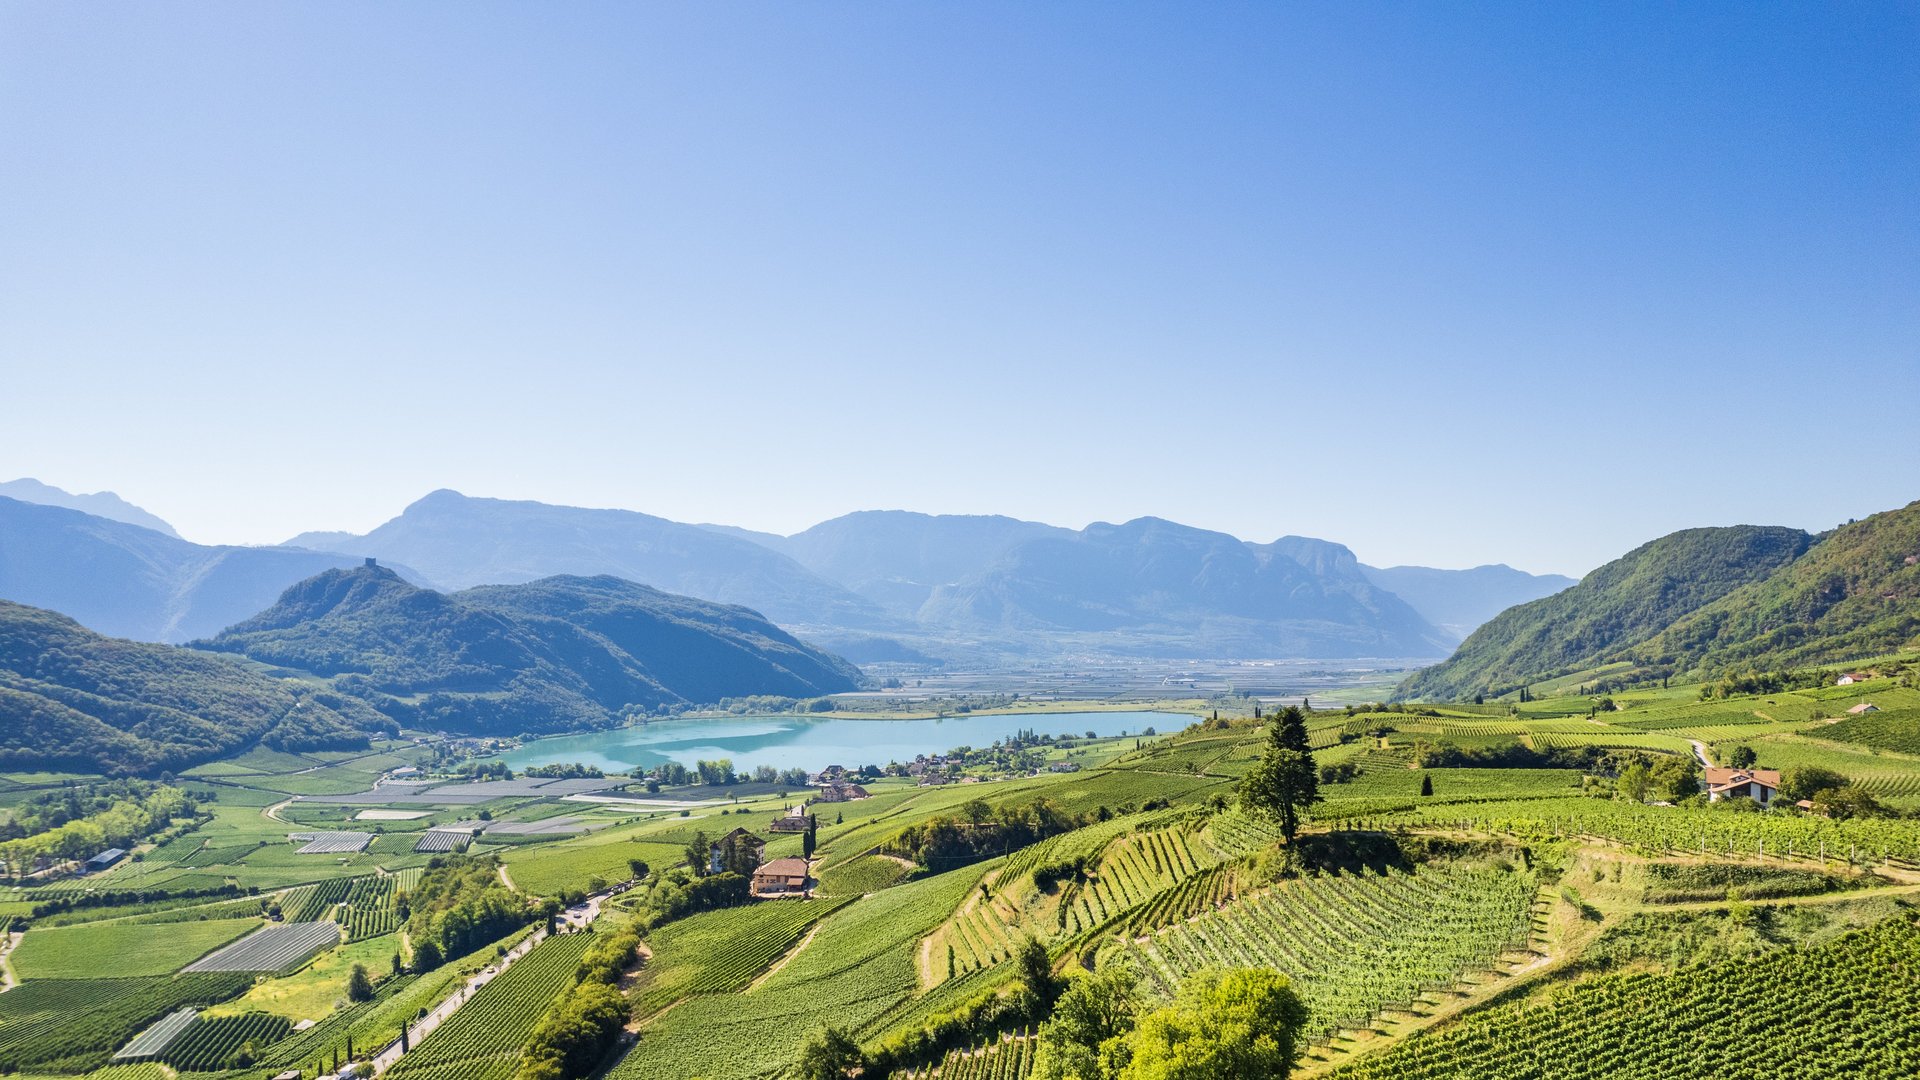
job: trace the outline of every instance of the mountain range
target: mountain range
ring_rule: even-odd
[[[1472,633],[1447,661],[1412,675],[1398,690],[1403,697],[1439,700],[1508,693],[1523,685],[1589,672],[1622,682],[1677,676],[1710,676],[1738,670],[1773,670],[1854,660],[1920,645],[1920,501],[1817,535],[1786,527],[1742,526],[1685,530],[1651,541],[1593,572],[1565,592],[1508,609]]]
[[[1459,625],[1477,612],[1531,599],[1564,586],[1566,578],[1483,574],[1457,591],[1429,590],[1431,615],[1372,580],[1346,547],[1292,536],[1264,545],[1151,517],[1075,530],[1005,517],[874,511],[848,514],[788,537],[720,525],[685,525],[630,511],[588,510],[471,497],[438,490],[367,535],[302,534],[290,544],[375,554],[402,564],[442,587],[523,580],[546,574],[609,573],[698,597],[747,604],[807,638],[859,662],[936,657],[999,660],[1074,653],[1145,656],[1431,656],[1443,653],[1459,638],[1435,624]]]
[[[1176,657],[1413,657],[1441,655],[1491,612],[1562,589],[1570,580],[1490,566],[1461,571],[1366,567],[1342,545],[1299,536],[1260,544],[1155,518],[1069,529],[1005,517],[877,511],[844,515],[788,537],[719,525],[691,525],[641,513],[472,497],[444,490],[431,493],[370,533],[312,532],[271,548],[208,547],[99,518],[60,517],[55,508],[0,500],[0,595],[66,612],[104,633],[175,642],[209,637],[267,607],[293,582],[373,555],[415,584],[446,591],[551,577],[609,575],[695,598],[749,607],[807,639],[860,663],[993,663],[1086,654]]]
[[[77,510],[0,497],[0,598],[61,612],[100,634],[146,641],[179,642],[212,634],[271,605],[288,585],[329,568],[352,565],[360,560],[342,554],[281,548],[219,547],[194,544],[171,534]]]
[[[193,644],[200,649],[238,654],[288,673],[325,678],[343,693],[363,698],[407,727],[494,734],[562,731],[606,726],[624,713],[752,695],[811,697],[858,689],[863,680],[858,668],[801,642],[749,609],[676,596],[614,577],[554,576],[523,584],[482,586],[447,595],[413,585],[382,566],[327,570],[288,589],[272,607],[210,639]]]

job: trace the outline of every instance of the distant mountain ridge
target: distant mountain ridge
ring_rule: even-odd
[[[1017,543],[985,570],[935,591],[921,610],[922,623],[979,629],[1000,628],[1015,634],[1115,634],[1126,639],[1116,651],[1164,655],[1177,649],[1201,656],[1417,656],[1445,649],[1439,633],[1400,599],[1365,582],[1349,552],[1342,557],[1321,549],[1317,573],[1288,555],[1289,544],[1251,545],[1231,536],[1149,517],[1115,525],[1098,523],[1076,533],[1053,534]]]
[[[1506,609],[1560,592],[1577,584],[1577,579],[1556,574],[1534,575],[1499,563],[1462,570],[1447,570],[1415,566],[1379,568],[1363,565],[1360,569],[1370,582],[1401,597],[1425,618],[1459,641]]]
[[[72,493],[31,478],[0,482],[0,496],[37,504],[61,507],[152,530],[177,539],[178,535],[171,525],[157,516],[126,501],[113,492],[105,491],[87,494]]]
[[[302,534],[301,540],[329,550],[363,552],[413,569],[438,588],[460,589],[483,584],[514,584],[556,575],[611,575],[677,594],[750,607],[783,625],[885,630],[898,624],[874,604],[760,544],[712,530],[632,511],[562,507],[534,502],[478,498],[443,489],[417,500],[396,517],[359,538],[326,533]]]
[[[0,497],[0,598],[60,612],[101,634],[147,641],[179,642],[212,634],[267,607],[291,583],[329,568],[357,564],[358,556],[277,548],[215,547],[199,545],[163,533],[75,510]]]
[[[357,700],[262,675],[230,660],[170,646],[116,639],[91,632],[63,614],[0,600],[0,766],[18,769],[71,769],[119,774],[145,774],[181,769],[235,753],[260,742],[289,751],[365,748],[369,732],[395,730],[392,722]]]
[[[799,641],[751,610],[678,596],[616,578],[555,576],[523,584],[483,586],[447,595],[412,585],[381,566],[329,570],[289,587],[274,606],[195,647],[245,656],[256,661],[333,680],[340,692],[360,695],[405,726],[488,734],[561,731],[606,726],[627,712],[753,695],[810,697],[858,689],[863,677],[851,664]]]
[[[0,596],[68,612],[100,632],[174,642],[207,637],[272,605],[283,589],[320,571],[374,555],[415,583],[445,590],[563,576],[609,575],[705,600],[747,606],[819,645],[864,663],[1003,663],[1091,654],[1170,657],[1421,657],[1442,654],[1459,639],[1462,607],[1492,610],[1529,591],[1528,581],[1470,581],[1455,590],[1469,599],[1424,610],[1385,586],[1342,545],[1297,535],[1262,544],[1155,518],[1071,529],[1001,516],[872,511],[843,515],[788,537],[718,525],[688,525],[645,514],[472,497],[441,489],[364,536],[340,532],[307,532],[278,548],[208,548],[85,515],[31,523],[0,508]],[[1478,572],[1428,571],[1441,579]]]
[[[1838,662],[1920,644],[1920,506],[1920,502],[1854,522],[1819,537],[1792,528],[1745,526],[1685,530],[1650,542],[1597,570],[1567,591],[1508,610],[1472,634],[1448,660],[1417,673],[1400,686],[1402,696],[1438,699],[1505,693],[1518,686],[1610,665],[1620,666],[1613,678],[1716,674],[1743,669],[1770,670]]]

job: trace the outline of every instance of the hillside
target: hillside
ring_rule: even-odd
[[[104,637],[57,613],[0,600],[0,767],[31,770],[74,769],[121,775],[176,770],[238,752],[259,742],[289,750],[364,748],[369,730],[391,729],[391,723],[358,701],[336,694],[307,692],[297,685],[261,675],[228,660],[174,647]]]
[[[1711,675],[1735,669],[1773,670],[1845,660],[1884,653],[1920,642],[1920,501],[1900,509],[1881,513],[1834,530],[1793,563],[1694,612],[1635,650],[1638,660]]]
[[[31,478],[23,478],[0,483],[0,496],[30,503],[61,507],[152,530],[177,539],[179,535],[166,521],[140,507],[133,505],[111,491],[81,494],[73,493]]]
[[[383,567],[328,571],[288,589],[275,606],[199,645],[336,680],[339,689],[365,696],[403,723],[436,729],[507,735],[606,726],[628,707],[642,709],[757,694],[803,697],[856,689],[860,673],[842,660],[805,645],[750,610],[672,595],[611,577],[550,577],[526,584],[487,586],[448,595],[413,586]]]
[[[293,541],[339,551],[361,552],[411,568],[436,587],[456,589],[482,584],[514,584],[557,575],[611,575],[674,593],[720,603],[745,605],[784,625],[883,630],[895,622],[874,604],[760,544],[715,530],[630,511],[553,506],[536,502],[476,498],[441,489],[422,498],[362,538],[333,533],[306,534]]]
[[[1098,523],[1080,532],[1025,541],[1011,548],[987,569],[951,585],[938,586],[920,612],[921,623],[1019,636],[1104,634],[1111,649],[1144,655],[1289,656],[1427,656],[1445,647],[1440,633],[1397,597],[1368,583],[1357,571],[1350,555],[1321,551],[1320,574],[1297,561],[1295,544],[1250,545],[1230,536],[1150,517],[1118,525]],[[1340,546],[1312,540],[1313,544],[1345,552]]]
[[[180,642],[211,634],[268,606],[288,585],[326,569],[354,564],[360,559],[342,554],[275,548],[201,546],[163,533],[76,510],[0,497],[0,598],[62,612],[98,633],[147,641]]]
[[[1576,579],[1556,574],[1534,575],[1500,563],[1458,570],[1411,566],[1380,568],[1362,565],[1361,570],[1370,582],[1401,597],[1422,616],[1460,640],[1507,608],[1557,593],[1577,584]]]
[[[1435,700],[1458,700],[1481,692],[1502,693],[1520,685],[1630,657],[1634,649],[1680,619],[1787,565],[1807,551],[1814,539],[1803,531],[1781,527],[1738,526],[1684,530],[1653,541],[1594,571],[1571,589],[1505,611],[1471,634],[1447,661],[1416,673],[1399,687],[1401,696]]]

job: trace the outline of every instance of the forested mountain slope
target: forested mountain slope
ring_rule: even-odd
[[[447,595],[414,586],[380,566],[326,572],[288,589],[275,606],[200,645],[336,680],[340,690],[360,694],[403,723],[435,729],[506,734],[605,726],[624,711],[757,694],[810,696],[856,689],[860,673],[840,659],[804,644],[749,609],[690,599],[611,577],[552,577],[521,585],[487,586]]]
[[[1882,653],[1920,642],[1920,501],[1846,525],[1827,535],[1795,562],[1690,614],[1635,650],[1639,661],[1709,674],[1750,667],[1767,670],[1842,661]]]
[[[369,730],[392,729],[392,723],[359,701],[262,675],[229,660],[175,647],[104,637],[57,613],[0,600],[0,765],[21,770],[72,769],[120,775],[176,770],[234,753],[259,742],[287,750],[365,747]]]
[[[1633,656],[1635,649],[1682,618],[1792,563],[1810,548],[1814,538],[1801,530],[1783,527],[1737,526],[1683,530],[1650,542],[1595,570],[1571,589],[1505,611],[1470,635],[1447,661],[1418,672],[1399,687],[1403,696],[1439,700],[1460,699],[1482,692],[1501,693],[1523,684]]]

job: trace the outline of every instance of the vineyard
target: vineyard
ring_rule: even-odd
[[[858,896],[888,887],[910,873],[910,868],[894,858],[878,855],[863,855],[830,867],[820,873],[817,891],[820,895],[837,896]]]
[[[504,1062],[510,1076],[513,1059],[553,1000],[571,985],[581,956],[594,939],[593,934],[581,933],[550,936],[485,984],[447,1020],[429,1034],[387,1074],[395,1080],[419,1080],[430,1067],[460,1065],[470,1070],[457,1075],[478,1077]]]
[[[650,1023],[634,1051],[609,1074],[615,1080],[652,1080],[657,1077],[703,1077],[707,1080],[744,1080],[774,1074],[793,1065],[807,1036],[829,1022],[864,1034],[909,1007],[918,985],[915,958],[920,942],[979,884],[982,867],[975,866],[913,881],[849,904],[820,922],[810,943],[750,991],[739,995],[694,995]]]
[[[288,1036],[292,1026],[286,1018],[266,1013],[254,1012],[237,1016],[203,1017],[169,1043],[159,1058],[166,1063],[182,1070],[210,1071],[238,1064],[234,1059],[243,1048],[259,1051]]]
[[[949,1052],[938,1065],[896,1072],[892,1080],[1022,1080],[1032,1066],[1035,1050],[1034,1040],[1024,1034],[1020,1037],[1004,1039],[984,1046]]]
[[[82,1066],[104,1063],[110,1053],[155,1021],[186,1006],[208,1006],[236,995],[250,983],[248,975],[215,974],[123,979],[63,980],[36,980],[0,994],[0,1072],[53,1061],[71,1060]]]
[[[1607,975],[1561,988],[1540,1002],[1503,1005],[1466,1016],[1438,1033],[1412,1039],[1333,1073],[1340,1080],[1435,1080],[1470,1076],[1502,1080],[1638,1080],[1713,1080],[1728,1076],[1844,1076],[1875,1080],[1899,1080],[1920,1075],[1920,965],[1920,931],[1906,915],[1820,946],[1787,950],[1744,964],[1685,969],[1669,974]]]
[[[726,993],[740,990],[800,940],[810,926],[850,902],[846,899],[826,899],[759,904],[697,915],[670,924],[654,932],[648,941],[655,954],[636,985],[636,1011],[645,1016],[689,994]]]
[[[1526,948],[1538,881],[1532,873],[1450,863],[1410,872],[1317,875],[1285,884],[1152,935],[1128,947],[1139,969],[1160,992],[1170,995],[1180,982],[1203,967],[1271,967],[1289,976],[1310,1010],[1310,1032],[1326,1035],[1337,1028],[1359,1026],[1384,1007],[1407,1008],[1416,996],[1449,988],[1470,972],[1487,969],[1503,953]]]
[[[1906,709],[1850,717],[1837,723],[1821,727],[1813,732],[1819,738],[1920,757],[1920,709]],[[1914,767],[1920,770],[1920,761],[1915,761]]]
[[[1616,842],[1643,854],[1689,854],[1728,857],[1819,859],[1857,863],[1920,860],[1920,820],[1830,820],[1812,815],[1777,813],[1745,814],[1710,808],[1659,807],[1619,800],[1566,798],[1455,804],[1381,811],[1373,823],[1401,827],[1437,827],[1538,838],[1581,837]],[[1321,820],[1341,816],[1341,807],[1328,805],[1315,811]],[[1346,820],[1364,820],[1375,816],[1356,814]]]
[[[240,940],[208,954],[184,969],[188,972],[272,972],[286,970],[301,963],[322,949],[340,942],[339,928],[330,922],[300,922],[267,926]]]

